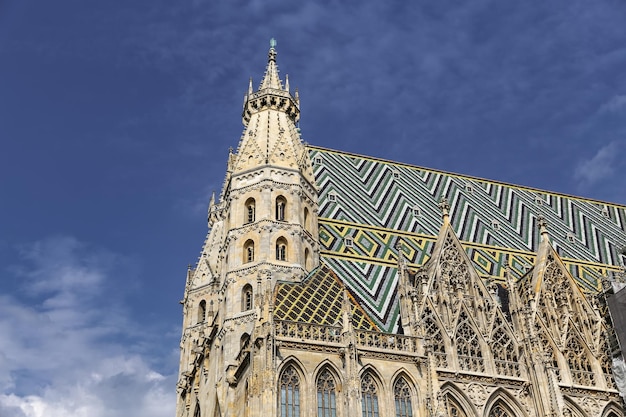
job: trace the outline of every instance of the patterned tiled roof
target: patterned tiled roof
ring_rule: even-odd
[[[344,294],[344,286],[334,272],[323,263],[301,283],[293,283],[281,282],[276,286],[274,315],[275,319],[299,322],[303,322],[327,325],[341,325]],[[378,330],[377,327],[361,307],[361,303],[350,294],[349,299],[351,306],[353,328],[365,330]]]
[[[521,276],[533,265],[538,244],[537,217],[547,218],[554,247],[571,273],[585,291],[598,291],[600,277],[620,268],[623,262],[618,251],[626,244],[626,210],[624,206],[507,184],[314,147],[308,147],[319,191],[319,220],[322,260],[338,275],[377,326],[384,331],[393,331],[397,325],[399,314],[397,298],[396,242],[400,239],[409,265],[420,266],[428,259],[441,225],[441,215],[437,205],[444,196],[449,201],[452,226],[480,275],[486,278],[503,279],[507,262],[514,274]]]

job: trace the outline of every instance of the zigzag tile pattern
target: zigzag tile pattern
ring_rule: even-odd
[[[624,261],[619,254],[620,248],[626,245],[626,207],[506,184],[313,147],[309,147],[319,193],[320,239],[325,260],[356,294],[360,296],[370,317],[382,328],[391,331],[397,323],[397,301],[395,297],[395,283],[396,241],[401,238],[408,262],[419,266],[426,261],[441,225],[441,217],[437,204],[443,197],[448,198],[453,229],[464,244],[479,273],[496,279],[503,277],[507,258],[511,268],[520,276],[533,264],[538,242],[536,223],[539,216],[546,217],[555,248],[584,289],[595,292],[599,287],[598,278],[609,271],[617,271]],[[345,238],[352,238],[351,247],[345,245]]]

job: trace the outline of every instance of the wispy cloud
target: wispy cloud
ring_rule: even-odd
[[[600,148],[591,158],[581,161],[575,169],[574,176],[581,186],[590,186],[613,176],[616,172],[618,165],[621,161],[620,158],[623,153],[624,143],[617,141],[613,141]]]
[[[95,248],[69,237],[55,237],[21,247],[19,263],[9,271],[12,278],[22,280],[14,296],[0,295],[0,415],[35,417],[62,417],[167,416],[174,415],[174,379],[172,365],[175,361],[174,352],[168,357],[151,356],[140,347],[148,339],[158,337],[146,333],[115,300],[124,293],[112,285],[120,283],[114,277],[120,274],[132,275],[128,261],[119,255]]]
[[[614,113],[622,111],[626,111],[626,94],[622,95],[617,95],[613,96],[610,100],[601,106],[600,111],[602,113],[606,112],[610,113]]]

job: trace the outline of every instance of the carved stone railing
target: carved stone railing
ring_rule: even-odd
[[[480,372],[485,372],[484,359],[480,357],[462,355],[458,355],[458,360],[460,368],[467,371]]]
[[[509,361],[501,360],[494,360],[495,364],[496,371],[499,375],[516,376],[521,376],[520,371],[520,366],[518,362]]]
[[[447,356],[445,353],[435,352],[433,353],[435,360],[435,366],[438,368],[447,368],[448,364]]]
[[[285,321],[275,321],[275,332],[276,337],[281,337],[297,339],[308,341],[315,341],[337,343],[341,343],[341,327],[297,322]]]
[[[355,336],[357,341],[357,345],[361,347],[398,351],[412,353],[417,353],[417,338],[408,336],[361,330],[355,330]]]
[[[275,334],[277,338],[283,338],[298,339],[303,341],[320,342],[343,343],[341,327],[288,321],[275,320]],[[378,349],[390,351],[413,353],[417,353],[417,338],[403,335],[361,330],[354,330],[357,347],[365,349]]]
[[[571,370],[571,376],[574,383],[578,385],[589,386],[595,386],[595,373],[590,371],[576,370]]]

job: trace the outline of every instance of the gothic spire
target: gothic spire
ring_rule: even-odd
[[[268,61],[264,77],[261,83],[259,90],[269,89],[273,89],[282,90],[282,83],[280,79],[279,74],[278,67],[276,61],[277,52],[275,48],[276,42],[273,37],[270,41],[270,48],[268,54]]]

